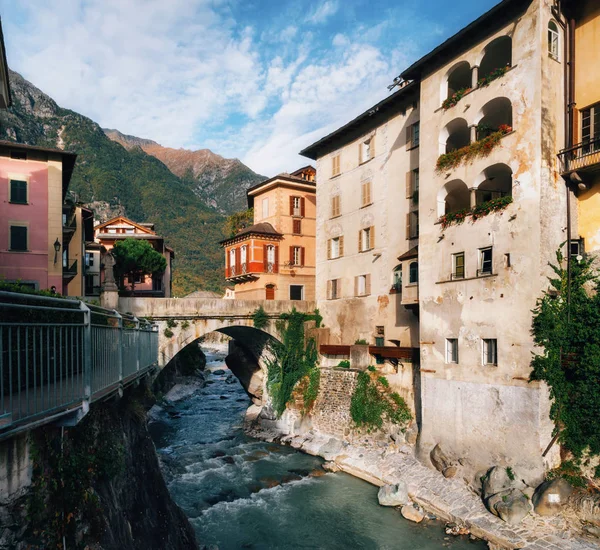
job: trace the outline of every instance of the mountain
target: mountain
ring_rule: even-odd
[[[207,149],[194,151],[183,149],[175,149],[164,147],[154,141],[123,134],[117,130],[111,129],[104,129],[105,134],[111,139],[131,150],[137,147],[160,160],[177,176],[190,185],[195,194],[208,204],[223,213],[230,214],[247,208],[246,192],[249,187],[268,178],[257,174],[237,159],[227,159]]]
[[[219,291],[223,288],[223,253],[218,243],[223,237],[223,215],[207,205],[191,190],[189,182],[185,182],[170,171],[162,162],[139,147],[127,148],[108,138],[98,124],[86,117],[58,106],[54,100],[12,70],[10,76],[13,107],[0,112],[0,138],[38,146],[56,147],[77,153],[78,157],[69,190],[83,203],[88,203],[104,217],[114,212],[123,212],[134,221],[154,223],[157,231],[175,251],[174,292],[180,295],[201,289]]]

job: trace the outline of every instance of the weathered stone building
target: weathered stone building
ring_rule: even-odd
[[[559,458],[556,445],[542,457],[552,438],[547,387],[529,380],[531,354],[534,348],[530,333],[532,308],[548,284],[549,266],[558,247],[567,240],[567,197],[557,154],[566,145],[564,27],[560,3],[547,0],[505,0],[400,74],[401,89],[345,126],[304,150],[302,154],[317,160],[317,302],[330,330],[330,344],[348,345],[359,339],[401,347],[419,347],[415,376],[390,377],[406,396],[413,391],[420,428],[419,450],[424,458],[438,442],[474,472],[504,460],[534,481]],[[593,41],[595,34],[588,27],[592,11],[583,9],[578,33]],[[595,152],[593,119],[588,132],[589,152]],[[572,234],[576,236],[577,211],[572,207]],[[593,97],[584,103],[594,119]],[[325,355],[323,365],[331,365],[331,357]],[[598,230],[594,219],[588,232]]]

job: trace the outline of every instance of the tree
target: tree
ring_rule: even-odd
[[[535,344],[544,349],[542,354],[533,354],[531,380],[544,380],[549,386],[552,399],[551,416],[555,423],[559,442],[578,458],[587,450],[593,455],[600,454],[600,289],[597,272],[592,268],[592,259],[588,258],[572,261],[570,278],[568,276],[563,255],[559,248],[557,255],[557,264],[551,266],[557,278],[550,278],[551,289],[539,299],[533,313],[532,333]]]
[[[247,210],[234,213],[227,218],[224,224],[223,231],[227,238],[233,237],[242,230],[252,226],[254,222],[254,217],[253,208]]]
[[[117,242],[112,250],[112,254],[115,260],[114,272],[117,280],[121,282],[126,275],[129,279],[132,293],[135,288],[135,278],[147,275],[155,276],[165,272],[167,266],[165,258],[150,245],[147,241],[130,238],[126,238],[125,240]]]

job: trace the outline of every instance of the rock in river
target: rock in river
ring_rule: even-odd
[[[386,485],[380,488],[378,494],[378,500],[380,505],[385,506],[402,506],[409,503],[408,491],[406,483],[404,481],[400,481],[397,485]]]

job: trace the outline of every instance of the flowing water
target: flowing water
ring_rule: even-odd
[[[488,548],[483,542],[471,542],[466,539],[445,536],[441,522],[428,521],[418,525],[405,520],[396,509],[378,506],[376,487],[343,473],[324,473],[320,467],[322,460],[281,445],[262,442],[248,437],[242,431],[242,419],[250,402],[240,384],[227,368],[221,358],[207,354],[207,385],[192,396],[160,411],[149,427],[165,468],[165,475],[171,494],[190,519],[201,545],[221,549],[325,549],[329,550],[372,549],[429,550],[444,548],[478,550]],[[213,373],[219,369],[225,370],[225,374]]]

